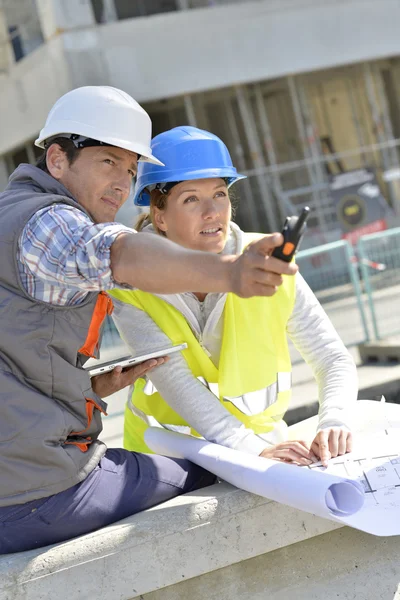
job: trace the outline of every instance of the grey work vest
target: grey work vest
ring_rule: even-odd
[[[8,187],[0,196],[0,507],[21,503],[58,493],[83,480],[98,464],[106,449],[105,445],[97,439],[101,429],[101,411],[105,411],[107,405],[92,391],[89,375],[80,367],[86,359],[78,352],[85,344],[93,313],[107,298],[96,293],[90,293],[80,305],[69,307],[56,306],[31,298],[21,284],[17,260],[18,241],[24,227],[32,215],[42,208],[57,203],[64,203],[82,210],[63,185],[41,170],[30,165],[22,165],[11,175]]]

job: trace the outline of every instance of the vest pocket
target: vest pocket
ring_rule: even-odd
[[[63,444],[73,445],[77,446],[82,452],[86,452],[88,450],[88,446],[92,443],[91,435],[87,436],[83,435],[88,432],[91,426],[93,420],[94,410],[98,409],[102,414],[107,415],[103,407],[99,405],[96,401],[91,398],[85,398],[86,402],[86,406],[87,426],[83,430],[77,431],[73,431],[69,433],[67,439]],[[75,437],[79,439],[70,439]]]

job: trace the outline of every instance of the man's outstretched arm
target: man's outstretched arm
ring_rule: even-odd
[[[144,233],[137,234],[121,233],[111,247],[111,269],[114,280],[121,285],[125,284],[148,292],[170,294],[188,291],[208,293],[213,292],[233,292],[242,297],[261,296],[272,296],[282,282],[281,274],[294,275],[297,271],[296,265],[286,263],[270,256],[273,249],[282,244],[283,239],[280,233],[270,234],[249,245],[242,255],[220,255],[186,249],[164,238]]]

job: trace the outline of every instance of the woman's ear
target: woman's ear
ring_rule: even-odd
[[[168,229],[164,216],[164,211],[156,207],[154,207],[154,222],[157,228],[161,231],[165,233]]]

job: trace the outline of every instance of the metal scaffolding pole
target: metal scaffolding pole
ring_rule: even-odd
[[[363,164],[366,166],[368,165],[368,160],[366,155],[361,149],[365,147],[367,143],[364,131],[360,121],[359,116],[356,105],[356,100],[354,94],[353,79],[350,75],[346,75],[346,86],[349,99],[350,106],[352,117],[355,127],[357,137],[360,148],[360,156]]]
[[[178,9],[181,10],[187,10],[190,8],[189,1],[190,0],[177,0]]]
[[[194,108],[195,116],[197,122],[197,126],[202,129],[210,130],[210,126],[209,119],[206,108],[204,100],[204,93],[197,93],[191,96],[191,100],[193,108]]]
[[[376,94],[376,91],[374,87],[374,78],[370,63],[365,63],[363,66],[364,79],[365,83],[368,101],[370,108],[378,142],[383,143],[387,141],[385,133],[384,123],[380,113],[380,109]],[[390,157],[386,148],[382,148],[381,152],[382,160],[385,169],[390,168]]]
[[[232,139],[235,156],[234,163],[239,172],[244,173],[246,170],[243,147],[238,128],[231,100],[229,98],[224,107],[229,129]],[[252,196],[251,185],[248,178],[241,181],[241,185],[247,201],[247,205],[250,206]],[[255,211],[249,210],[247,213],[247,218],[252,231],[256,231],[259,227],[259,222]]]
[[[257,110],[259,117],[263,139],[269,162],[271,167],[275,167],[278,163],[274,145],[274,142],[262,91],[260,84],[255,84],[254,87]],[[285,219],[287,209],[285,205],[287,201],[284,196],[280,176],[277,171],[273,171],[272,177],[272,181],[278,201],[278,211],[283,223]]]
[[[385,127],[385,121],[381,113],[376,89],[374,83],[374,76],[370,63],[364,63],[363,68],[364,78],[367,94],[368,102],[370,107],[374,125],[376,131],[377,141],[382,144],[388,141],[388,136]],[[400,205],[392,183],[387,181],[387,187],[390,201],[392,206],[397,214],[400,214]],[[392,167],[392,157],[390,152],[387,147],[381,147],[381,154],[383,167],[386,171]],[[384,110],[384,106],[382,106],[382,114]]]
[[[197,121],[194,107],[191,95],[185,93],[184,98],[184,103],[186,114],[188,121],[189,125],[194,126],[192,127],[197,127]]]
[[[35,164],[37,159],[34,152],[32,143],[27,143],[25,146],[25,147],[30,165],[31,164]]]
[[[314,131],[308,108],[308,103],[305,97],[304,90],[299,88],[295,79],[292,75],[287,78],[296,122],[306,159],[311,159],[312,162],[307,164],[307,170],[312,188],[312,197],[316,213],[322,232],[326,233],[327,228],[320,195],[318,189],[324,181],[323,174],[321,177],[321,167],[320,154],[315,146]]]
[[[375,80],[377,95],[379,101],[382,109],[382,120],[386,136],[391,140],[395,138],[389,111],[382,74],[377,64],[373,63],[371,67]],[[399,161],[397,151],[395,147],[389,147],[388,150],[392,167],[399,167]]]
[[[109,23],[114,22],[118,20],[118,16],[115,4],[115,0],[103,0],[103,9],[101,21],[103,23]]]
[[[240,113],[243,121],[245,132],[254,166],[257,169],[264,170],[265,175],[257,174],[256,177],[261,199],[262,199],[261,206],[255,203],[255,208],[259,216],[259,223],[263,223],[266,216],[268,229],[271,231],[275,231],[280,228],[280,224],[278,224],[275,215],[272,204],[272,200],[269,188],[268,176],[266,172],[266,166],[257,134],[256,126],[244,86],[236,85],[235,90]]]

